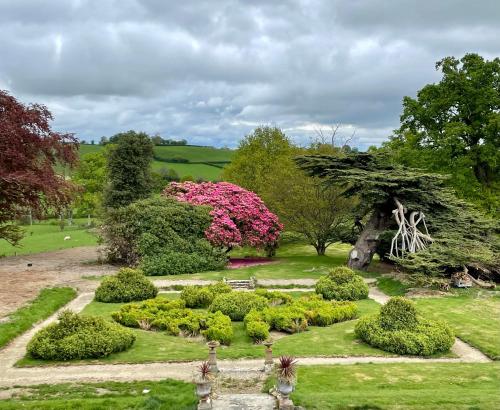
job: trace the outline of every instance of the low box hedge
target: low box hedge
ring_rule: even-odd
[[[354,300],[367,299],[369,290],[368,286],[364,281],[362,277],[349,268],[345,267],[335,267],[327,275],[320,278],[316,284],[315,289],[316,293],[322,295],[324,299],[331,300]]]
[[[95,292],[95,300],[100,302],[111,303],[138,301],[149,299],[156,297],[158,290],[150,280],[146,278],[141,270],[126,268],[121,268],[116,275],[105,277]]]

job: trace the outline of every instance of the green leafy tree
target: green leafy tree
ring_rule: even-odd
[[[239,146],[230,164],[224,168],[222,175],[222,179],[234,183],[263,197],[263,188],[269,185],[270,177],[286,162],[290,164],[290,159],[297,151],[289,139],[279,128],[275,127],[262,126],[257,128],[250,134],[240,141]]]
[[[342,158],[322,155],[297,157],[298,164],[311,175],[324,179],[326,183],[343,184],[344,188],[343,194],[347,199],[355,195],[359,197],[361,206],[367,216],[367,220],[349,256],[348,266],[357,269],[366,269],[370,263],[383,233],[396,225],[393,212],[399,202],[404,205],[405,213],[409,215],[413,212],[422,212],[425,216],[433,241],[426,249],[413,253],[407,253],[393,260],[410,271],[431,275],[445,275],[456,272],[466,266],[483,274],[491,275],[500,274],[500,242],[498,236],[498,223],[483,217],[464,201],[457,198],[451,190],[445,186],[445,176],[404,167],[391,165],[386,155],[365,153],[349,154]]]
[[[82,157],[74,174],[73,173],[72,179],[75,183],[83,188],[75,203],[79,214],[92,216],[96,214],[102,205],[102,196],[106,181],[106,159],[103,152],[88,153]]]
[[[107,208],[115,208],[127,205],[136,200],[145,198],[152,192],[152,180],[150,168],[153,157],[153,145],[149,136],[145,133],[137,133],[134,131],[130,131],[116,135],[111,138],[115,143],[107,153],[107,174],[109,179],[108,184],[104,192],[103,204]]]
[[[452,174],[451,183],[462,195],[483,204],[492,212],[498,212],[500,188],[500,94],[500,58],[489,61],[476,54],[467,54],[459,60],[453,57],[447,57],[436,63],[436,69],[442,71],[443,77],[438,83],[426,85],[417,94],[417,99],[405,97],[403,101],[403,112],[401,116],[401,126],[386,147],[391,150],[396,160],[405,165]]]

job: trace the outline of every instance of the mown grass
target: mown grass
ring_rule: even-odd
[[[68,287],[52,288],[43,289],[37,297],[33,301],[17,310],[9,316],[9,321],[0,324],[0,347],[4,346],[13,339],[27,330],[34,324],[48,317],[60,308],[76,297],[76,291]]]
[[[81,383],[29,386],[18,395],[10,399],[0,401],[0,409],[79,409],[87,410],[106,409],[172,409],[181,410],[196,409],[197,400],[193,384],[168,379],[161,381],[137,381],[128,383],[118,382],[88,383]],[[150,390],[146,394],[144,390]]]
[[[97,244],[97,236],[90,231],[85,225],[87,221],[86,219],[75,219],[72,226],[66,225],[62,231],[54,218],[49,220],[38,222],[33,225],[26,225],[21,227],[25,231],[24,238],[20,241],[18,246],[13,246],[5,241],[0,241],[0,255],[8,256],[39,253],[83,246],[91,246]],[[63,240],[67,236],[71,236],[70,240]]]
[[[345,264],[350,246],[345,244],[337,244],[328,248],[326,255],[322,256],[318,256],[312,246],[304,244],[288,244],[279,248],[273,263],[262,265],[257,265],[243,268],[233,269],[226,269],[218,271],[203,272],[191,274],[160,276],[151,276],[151,279],[176,280],[193,279],[220,280],[224,278],[229,279],[248,279],[252,277],[259,279],[302,279],[307,278],[316,279],[325,274],[333,267]],[[253,249],[244,248],[242,249],[237,249],[231,252],[231,257],[239,258],[247,256],[263,256],[263,253]],[[364,272],[360,272],[364,277],[376,276],[376,274]]]
[[[408,290],[411,286],[403,283],[395,279],[388,277],[379,277],[377,280],[377,286],[381,291],[390,296],[404,296]]]
[[[477,348],[494,360],[500,360],[500,296],[488,296],[488,292],[479,293],[473,290],[462,292],[457,296],[453,296],[434,298],[426,298],[416,299],[415,301],[419,310],[425,317],[444,320],[448,322],[455,330],[457,336],[466,342]]]
[[[369,346],[355,339],[354,331],[355,319],[327,327],[311,327],[305,332],[286,336],[275,341],[273,348],[275,355],[292,355],[305,357],[322,356],[332,357],[341,356],[391,356],[391,354]],[[79,363],[139,363],[143,362],[200,360],[207,358],[207,351],[206,342],[201,338],[185,338],[167,335],[163,332],[156,332],[133,329],[137,338],[133,346],[125,352],[116,353],[97,361],[79,361]],[[234,340],[230,346],[221,346],[218,350],[218,357],[222,359],[253,358],[263,358],[264,352],[264,346],[253,344],[251,339],[247,336],[242,322],[233,322]],[[81,313],[92,315],[99,315],[111,320],[111,313],[119,309],[122,304],[108,304],[93,301]],[[380,306],[372,300],[357,301],[360,316],[376,312]],[[53,364],[49,362],[25,357],[18,362],[18,366],[31,366]],[[177,298],[180,294],[161,294],[160,297]],[[295,297],[302,296],[303,292],[291,293]]]
[[[490,363],[467,364],[459,363],[420,363],[416,364],[370,364],[319,366],[298,366],[298,381],[295,392],[291,396],[295,405],[300,405],[309,410],[314,409],[322,410],[331,409],[451,409],[500,409],[500,363]],[[273,385],[273,380],[269,380],[266,386],[267,389]]]

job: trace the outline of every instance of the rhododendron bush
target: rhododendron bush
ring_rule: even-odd
[[[212,207],[210,214],[213,218],[211,225],[205,232],[205,236],[213,246],[224,247],[230,249],[236,246],[249,246],[260,248],[272,249],[276,246],[280,233],[283,228],[276,215],[269,211],[263,202],[256,194],[231,183],[224,182],[216,183],[209,182],[197,183],[188,181],[182,183],[172,182],[163,190],[163,195],[173,197],[182,202],[187,202],[194,205],[207,205]]]

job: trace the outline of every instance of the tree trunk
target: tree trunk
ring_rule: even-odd
[[[321,256],[325,255],[326,247],[325,243],[315,243],[314,246],[317,252],[317,255]]]
[[[383,212],[379,210],[375,210],[358,238],[354,247],[349,254],[348,266],[353,269],[364,270],[368,267],[371,262],[377,246],[380,233],[381,233],[390,226],[391,220],[391,212]]]

